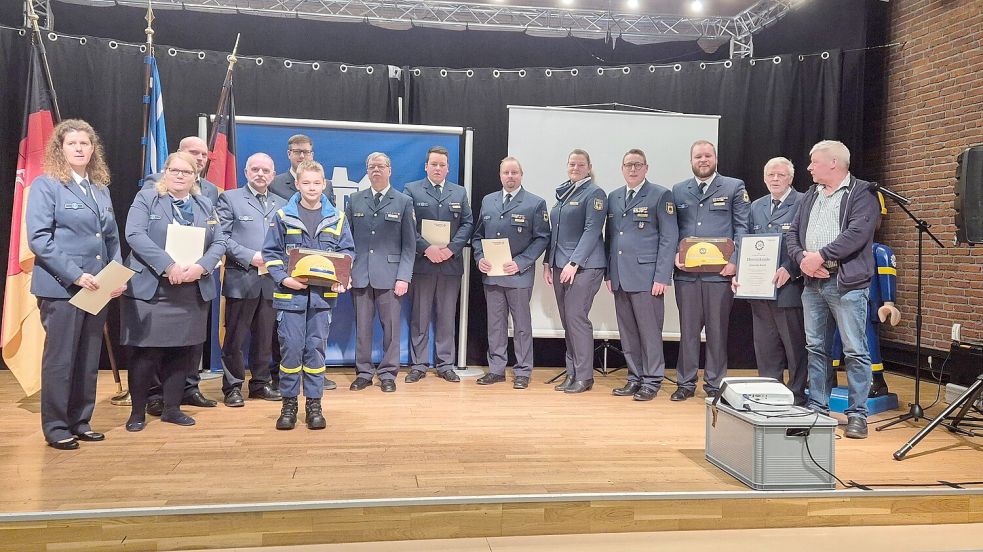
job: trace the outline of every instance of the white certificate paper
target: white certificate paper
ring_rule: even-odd
[[[779,266],[782,236],[774,234],[768,235],[747,235],[743,237],[741,242],[736,276],[738,287],[735,294],[735,298],[775,300],[777,296],[777,288],[773,280]]]
[[[165,252],[178,264],[187,266],[195,263],[203,256],[204,250],[206,229],[204,227],[188,226],[176,224],[168,224],[165,245]]]
[[[421,219],[421,237],[432,245],[440,247],[445,247],[449,244],[451,236],[450,234],[451,224],[449,221],[441,221],[426,219]]]
[[[500,239],[482,239],[481,242],[484,258],[493,266],[487,274],[489,276],[505,276],[504,264],[513,261],[508,238],[502,238]]]

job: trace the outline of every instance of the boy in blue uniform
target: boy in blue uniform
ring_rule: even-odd
[[[343,253],[354,257],[354,242],[344,214],[331,205],[324,193],[326,183],[323,167],[315,161],[305,161],[298,166],[296,183],[298,191],[276,215],[267,234],[263,249],[263,259],[276,286],[273,299],[279,325],[278,332],[281,353],[279,389],[283,397],[281,414],[276,423],[276,429],[292,429],[296,423],[302,379],[305,398],[306,423],[310,429],[325,429],[326,423],[321,407],[325,366],[325,350],[331,319],[331,312],[339,294],[347,290],[348,282],[334,284],[330,289],[318,286],[307,286],[307,278],[290,276],[287,271],[289,251],[296,248],[306,248]]]

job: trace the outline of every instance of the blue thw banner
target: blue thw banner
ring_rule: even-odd
[[[147,55],[144,63],[149,64],[151,77],[149,90],[143,99],[144,103],[149,105],[147,125],[147,132],[142,140],[145,150],[143,176],[145,177],[162,171],[168,154],[166,130],[163,107],[162,88],[155,58],[151,55]]]

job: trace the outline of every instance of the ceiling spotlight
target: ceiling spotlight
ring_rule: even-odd
[[[626,4],[629,9],[638,9],[639,5],[639,0],[627,0]]]
[[[704,7],[702,0],[694,0],[689,3],[689,8],[691,12],[698,13],[703,13]]]
[[[573,4],[573,0],[561,0],[561,3],[566,6],[569,6]]]

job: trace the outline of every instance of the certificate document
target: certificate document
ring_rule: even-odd
[[[736,278],[738,285],[735,298],[775,300],[777,296],[777,288],[773,280],[779,265],[782,240],[782,235],[747,235],[742,238],[740,249]]]
[[[421,237],[429,243],[439,247],[445,247],[449,244],[451,237],[450,231],[451,229],[451,223],[448,221],[439,221],[427,219],[421,219]]]
[[[504,264],[513,261],[508,238],[502,238],[500,239],[482,239],[481,242],[484,258],[493,266],[487,274],[489,276],[505,276]]]
[[[185,226],[177,224],[169,224],[167,228],[165,250],[177,264],[188,266],[198,261],[203,255],[205,248],[205,241],[206,229],[202,227],[190,226]]]
[[[83,288],[70,299],[70,304],[93,315],[99,314],[111,299],[111,292],[127,283],[136,272],[115,261],[111,262],[93,277],[100,288],[95,291]]]

